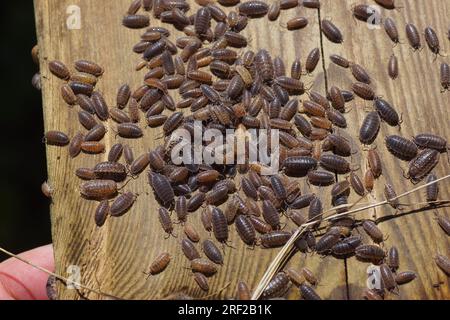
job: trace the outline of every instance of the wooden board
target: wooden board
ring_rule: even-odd
[[[125,299],[163,298],[184,293],[196,298],[205,296],[197,287],[188,268],[188,262],[180,251],[181,227],[177,225],[176,232],[180,237],[165,240],[157,218],[157,204],[150,193],[145,174],[125,188],[140,195],[136,204],[127,215],[118,219],[109,219],[103,229],[96,228],[92,217],[97,204],[80,199],[78,187],[80,182],[73,174],[75,168],[92,166],[97,162],[106,160],[106,155],[94,156],[81,155],[73,161],[69,160],[66,149],[50,147],[47,150],[49,181],[55,189],[51,210],[53,236],[58,273],[67,276],[67,268],[71,265],[80,267],[82,283]],[[137,73],[133,70],[140,58],[130,50],[139,39],[140,31],[129,30],[121,26],[121,19],[130,1],[79,1],[82,25],[81,30],[68,30],[66,24],[66,10],[72,1],[48,1],[36,0],[35,4],[43,83],[44,112],[46,129],[62,130],[72,136],[80,129],[77,119],[77,109],[66,108],[58,92],[62,82],[48,72],[48,61],[58,59],[70,65],[77,59],[84,58],[98,62],[106,71],[96,87],[104,94],[108,104],[113,105],[117,88],[126,81],[135,89],[142,81],[144,71]],[[320,46],[319,28],[317,10],[308,10],[305,14],[311,22],[308,28],[301,31],[287,32],[279,25],[279,21],[268,23],[266,19],[252,20],[243,34],[251,39],[249,49],[268,48],[274,56],[280,55],[288,65],[298,56],[304,60],[311,49]],[[214,298],[234,297],[237,280],[243,279],[252,287],[256,286],[266,267],[276,254],[276,250],[248,249],[243,246],[232,226],[231,241],[236,250],[225,249],[225,266],[210,281],[211,293],[227,288]],[[105,141],[107,148],[120,141],[131,145],[136,156],[158,145],[156,138],[162,130],[146,128],[144,140],[126,141],[108,134]],[[165,272],[146,281],[142,273],[158,254],[166,250],[172,254],[172,262]],[[316,257],[309,268],[318,270],[318,276],[334,273],[325,271],[329,268]],[[320,292],[325,297],[341,297],[334,293],[334,285],[320,287]],[[64,290],[61,285],[61,298],[75,299],[79,296],[72,290]],[[200,227],[199,214],[194,214],[189,220]],[[281,22],[295,14],[292,10],[281,15]],[[323,73],[317,84],[324,91]],[[342,267],[339,280],[343,286],[345,280]],[[101,298],[96,295],[83,292],[90,298]],[[108,131],[113,130],[113,123],[108,121]],[[180,32],[170,28],[174,35],[181,36]],[[159,21],[152,18],[152,25],[159,25]],[[288,44],[286,50],[278,50]],[[202,238],[210,236],[202,232]],[[298,297],[298,291],[292,293]]]
[[[81,199],[79,195],[79,180],[72,174],[78,167],[89,167],[106,159],[106,155],[92,156],[82,155],[70,161],[66,149],[47,147],[49,181],[55,190],[51,207],[53,236],[57,273],[69,277],[71,265],[80,267],[82,283],[125,299],[147,299],[164,298],[185,294],[197,298],[206,297],[195,284],[187,260],[180,252],[181,226],[175,226],[178,237],[165,240],[157,218],[157,205],[149,188],[145,171],[137,180],[129,182],[124,190],[139,193],[138,201],[130,212],[121,218],[111,219],[100,229],[95,226],[93,216],[96,204]],[[145,71],[135,72],[134,67],[140,59],[130,48],[139,41],[140,31],[130,30],[121,26],[121,20],[129,5],[129,0],[111,1],[101,0],[55,1],[35,0],[35,7],[42,76],[45,130],[61,130],[72,136],[81,128],[77,121],[77,109],[66,107],[59,94],[62,81],[52,76],[48,70],[48,61],[58,59],[71,66],[74,61],[83,58],[95,61],[105,67],[105,73],[95,88],[103,92],[109,106],[114,105],[117,88],[126,81],[134,90],[141,84]],[[443,124],[448,117],[444,112],[446,95],[439,95],[438,63],[427,62],[436,70],[433,74],[424,67],[421,73],[427,73],[426,78],[417,76],[412,65],[401,59],[401,79],[393,83],[387,78],[384,63],[372,64],[370,58],[382,55],[387,64],[389,54],[380,48],[391,47],[381,29],[369,46],[361,45],[367,32],[349,18],[348,5],[343,1],[325,1],[321,10],[321,17],[330,17],[344,31],[346,43],[336,46],[323,39],[325,57],[336,50],[367,67],[377,82],[391,84],[377,87],[405,114],[402,134],[413,135],[409,122],[426,132],[429,119],[419,118],[424,105],[436,105],[435,122],[440,123],[444,135],[449,137],[448,130]],[[448,251],[448,241],[438,228],[430,213],[400,217],[382,224],[384,231],[390,235],[388,246],[394,240],[402,254],[402,268],[418,271],[424,278],[402,290],[401,298],[449,298],[447,284],[438,291],[430,287],[428,280],[445,279],[430,262],[431,256],[428,249],[439,244],[441,252]],[[243,32],[250,40],[249,49],[267,48],[274,57],[278,55],[284,60],[288,69],[296,56],[304,62],[310,50],[321,45],[318,10],[299,8],[282,12],[279,21],[269,22],[266,18],[252,20]],[[210,281],[212,298],[233,298],[238,280],[244,280],[254,288],[278,250],[249,249],[242,245],[232,225],[230,242],[236,249],[225,248],[225,264]],[[289,263],[292,267],[309,266],[321,280],[317,292],[326,299],[358,298],[364,284],[365,265],[349,260],[347,271],[344,262],[329,258],[322,259],[316,255],[304,257],[297,255]],[[324,71],[320,66],[305,82],[311,82],[315,91],[326,93],[326,80],[335,79],[337,85],[344,87],[352,77],[349,73],[330,66],[326,57]],[[104,141],[108,150],[114,143],[121,142],[131,145],[136,156],[157,146],[161,130],[146,128],[144,140],[130,141],[108,134]],[[164,251],[171,253],[172,261],[165,272],[146,281],[143,272],[158,254]],[[390,161],[394,158],[387,154],[389,160],[385,168],[385,177],[391,177],[399,192],[411,188],[410,184],[402,185],[397,167],[405,163]],[[304,30],[289,32],[279,25],[296,15],[307,16],[310,25]],[[67,8],[74,4],[79,6],[81,15],[81,30],[68,30],[66,23],[68,17]],[[348,115],[351,134],[355,134],[364,114],[364,109],[355,107]],[[60,297],[64,299],[79,299],[77,292],[60,286]],[[382,180],[380,180],[371,201],[382,199]],[[420,94],[424,90],[410,89],[414,80],[416,88],[436,88],[436,93]],[[200,226],[199,213],[190,216],[190,222]],[[430,234],[428,238],[420,243],[416,242],[416,234]],[[327,189],[322,192],[326,209],[330,206]],[[81,289],[84,295],[91,299],[104,298]],[[444,12],[436,9],[429,17],[445,17]],[[414,57],[405,44],[396,48]],[[288,298],[298,299],[298,290],[291,290]],[[165,25],[172,31],[172,40],[183,34]],[[448,164],[441,164],[438,173],[448,172]],[[365,165],[363,156],[355,155],[354,161]],[[425,50],[415,54],[426,58],[433,59]],[[448,185],[441,193],[442,198],[449,198]],[[113,121],[108,121],[107,126],[110,134],[114,128]],[[382,140],[378,139],[379,151],[385,154]],[[380,136],[396,130],[384,127]],[[443,32],[446,21],[433,19],[440,22],[439,29]],[[159,21],[151,17],[151,26],[161,25]],[[384,43],[377,51],[368,50],[380,45],[379,41]],[[417,10],[409,8],[402,11],[411,14]],[[305,192],[310,188],[302,183],[302,188]],[[202,232],[202,239],[211,236]]]
[[[330,62],[329,55],[336,53],[365,67],[371,76],[378,95],[390,102],[403,117],[403,123],[400,130],[382,123],[380,132],[374,144],[383,162],[383,175],[377,180],[375,190],[369,195],[368,200],[374,203],[384,200],[384,186],[386,182],[393,184],[398,194],[411,190],[414,186],[402,176],[402,170],[407,170],[407,163],[397,159],[388,152],[384,144],[384,136],[396,134],[409,138],[419,133],[430,132],[446,137],[450,137],[448,109],[450,98],[448,93],[440,94],[439,69],[440,63],[449,59],[441,57],[435,58],[428,48],[414,53],[409,46],[405,33],[405,24],[413,22],[420,31],[423,45],[426,45],[423,33],[425,27],[432,26],[438,34],[441,44],[442,55],[450,52],[450,44],[446,37],[450,7],[450,1],[401,1],[404,8],[397,10],[387,10],[380,8],[382,17],[390,17],[395,20],[400,34],[401,43],[395,47],[383,29],[369,29],[365,23],[351,18],[351,3],[343,0],[327,0],[322,2],[321,16],[331,20],[342,30],[344,37],[344,44],[333,44],[324,37],[323,45],[328,86],[335,85],[341,88],[349,89],[354,80],[350,71],[339,67]],[[358,216],[360,218],[379,218],[395,215],[392,219],[387,219],[378,224],[387,237],[385,248],[396,245],[400,253],[401,270],[414,270],[418,275],[418,279],[411,283],[401,287],[399,297],[393,295],[388,298],[396,299],[448,299],[450,295],[448,278],[438,271],[432,259],[436,252],[448,254],[450,250],[448,237],[439,227],[434,219],[433,210],[425,210],[421,212],[410,212],[413,208],[405,207],[400,213],[388,206],[384,206]],[[352,258],[348,262],[349,299],[360,299],[366,284],[366,270],[369,264],[363,264]],[[358,99],[348,105],[352,109],[347,115],[349,126],[348,131],[355,139],[355,146],[360,149],[360,144],[357,138],[360,126],[368,111],[373,109],[371,103]],[[399,61],[399,78],[393,81],[388,75],[387,68],[389,59],[392,54],[396,55]],[[367,152],[363,151],[353,156],[353,162],[359,164],[362,169],[357,172],[361,177],[367,167]],[[449,165],[444,154],[435,172],[439,177],[449,173]],[[424,190],[400,200],[404,203],[425,201]],[[448,199],[450,194],[449,183],[444,181],[441,185],[440,199]],[[432,286],[439,281],[444,282],[438,289]],[[445,208],[436,211],[448,216]]]

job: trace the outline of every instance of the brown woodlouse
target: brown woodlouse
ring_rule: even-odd
[[[406,284],[414,280],[417,276],[415,272],[411,271],[404,271],[395,275],[395,281],[397,285],[401,285]]]
[[[152,187],[156,194],[163,204],[164,205],[170,205],[173,203],[174,199],[174,192],[172,187],[167,177],[157,173],[150,172],[149,175],[149,183]]]
[[[394,108],[387,101],[380,98],[377,98],[374,102],[374,106],[382,120],[389,124],[391,126],[399,126],[401,123],[400,117]]]
[[[315,186],[327,186],[331,185],[335,183],[335,176],[333,173],[326,171],[314,170],[310,170],[307,175],[309,183]]]
[[[117,143],[112,146],[108,154],[108,161],[111,162],[117,162],[121,157],[122,156],[124,147],[123,146],[121,143]]]
[[[268,200],[264,200],[262,206],[262,214],[265,221],[269,224],[270,224],[273,229],[278,229],[280,226],[280,217],[278,212],[276,208],[272,202]]]
[[[360,196],[364,196],[365,194],[365,190],[364,185],[359,176],[357,175],[353,172],[351,172],[350,175],[350,184],[352,188],[355,192],[357,194]]]
[[[86,135],[84,141],[98,141],[102,140],[106,133],[106,127],[102,124],[96,124],[93,128],[89,130],[89,131]]]
[[[387,263],[391,270],[395,272],[399,267],[399,254],[398,249],[394,246],[390,248],[387,255]]]
[[[240,4],[238,7],[238,11],[240,15],[251,17],[260,17],[265,15],[268,13],[269,7],[266,3],[262,1],[252,0]]]
[[[363,122],[360,129],[359,136],[361,143],[366,144],[371,144],[375,139],[377,135],[380,128],[380,118],[377,112],[370,112],[366,117]]]
[[[85,139],[85,136],[81,133],[79,132],[74,136],[70,142],[69,147],[69,154],[71,158],[75,158],[76,157],[80,154],[81,150],[81,145]]]
[[[324,19],[321,22],[321,30],[323,33],[327,38],[329,40],[334,43],[342,43],[343,41],[343,36],[341,32],[330,20]]]
[[[439,190],[439,186],[437,183],[433,183],[433,184],[428,185],[426,189],[426,196],[427,202],[433,202],[437,200],[438,198]],[[432,173],[428,175],[426,182],[427,184],[436,181],[437,179],[436,175],[433,173]]]
[[[141,29],[149,26],[150,22],[150,20],[148,16],[144,15],[126,15],[122,20],[122,25],[126,27],[132,29]]]
[[[355,252],[356,254],[356,258],[361,261],[364,262],[371,262],[375,264],[379,264],[384,258],[385,254],[384,250],[380,247],[376,245],[359,245],[361,246],[357,247]]]
[[[437,254],[434,258],[436,265],[448,276],[450,276],[450,260],[448,257],[441,254]]]
[[[158,211],[158,215],[159,221],[165,233],[166,232],[169,236],[172,235],[173,235],[173,225],[172,221],[170,217],[169,211],[165,208],[164,207],[160,207]]]
[[[93,169],[95,174],[98,179],[111,180],[115,181],[116,182],[120,182],[125,180],[127,176],[127,172],[125,167],[123,164],[115,162],[99,162],[101,163],[97,163]]]
[[[391,18],[389,17],[384,20],[384,28],[387,34],[393,43],[394,42],[395,44],[399,43],[399,36],[397,27],[395,21]]]
[[[361,98],[365,100],[374,100],[375,98],[375,93],[374,91],[368,84],[360,82],[357,82],[352,84],[352,88],[353,92]]]
[[[386,264],[382,264],[380,267],[380,272],[384,287],[389,291],[392,291],[397,288],[397,283],[396,283],[394,275],[391,270]]]
[[[439,225],[442,229],[447,235],[450,235],[450,219],[447,218],[447,217],[440,215],[436,215],[436,219],[437,219]]]
[[[249,289],[247,284],[243,281],[239,281],[237,285],[237,296],[238,300],[250,300],[251,298],[251,294],[250,289]]]
[[[207,239],[203,241],[202,246],[204,252],[207,257],[213,262],[217,264],[222,265],[223,263],[223,256],[219,249],[217,247],[212,241]]]
[[[440,52],[440,46],[439,39],[436,33],[433,28],[429,27],[426,27],[425,30],[425,39],[430,50],[436,55],[438,55]]]
[[[94,218],[95,222],[98,227],[102,227],[106,221],[107,217],[108,216],[110,212],[110,208],[109,203],[107,200],[104,200],[100,202],[96,209]]]
[[[441,152],[445,152],[448,148],[447,145],[447,141],[442,137],[433,134],[427,133],[417,134],[413,139],[414,143],[418,146],[422,148],[425,148],[434,149]]]
[[[193,272],[198,272],[203,274],[208,277],[212,276],[213,275],[217,272],[217,268],[215,264],[203,258],[198,258],[191,261],[191,268]]]
[[[110,211],[110,215],[116,217],[124,215],[131,208],[135,201],[137,197],[137,195],[131,192],[128,192],[121,195],[115,200],[111,206]]]
[[[191,261],[200,258],[200,255],[193,242],[188,239],[183,239],[181,242],[181,248],[184,255],[185,255],[187,259]]]
[[[58,146],[62,147],[67,145],[70,143],[70,139],[65,133],[58,131],[49,131],[45,133],[45,138],[44,138],[47,145]]]
[[[380,243],[384,241],[384,236],[382,232],[373,221],[369,220],[365,220],[362,224],[362,226],[364,230],[376,244]]]
[[[57,77],[64,80],[68,80],[70,77],[70,72],[66,65],[60,61],[54,60],[50,62],[49,63],[49,69],[53,75],[54,74]]]
[[[450,89],[450,66],[446,63],[442,63],[440,67],[440,80],[442,88],[442,92],[443,92]]]
[[[87,181],[81,184],[80,188],[80,192],[82,196],[88,199],[93,200],[98,200],[98,201],[111,199],[115,197],[117,193],[117,185],[115,181],[111,180],[90,180],[92,181]]]
[[[321,300],[321,298],[315,291],[312,287],[304,283],[299,286],[300,292],[301,295],[304,300]]]
[[[311,73],[314,71],[318,64],[320,60],[320,50],[319,48],[315,48],[308,54],[305,65],[305,71],[306,69],[307,73]]]
[[[418,150],[416,144],[412,141],[397,135],[386,136],[385,141],[387,149],[395,156],[400,159],[408,161],[411,160],[417,156]]]
[[[331,154],[325,154],[320,157],[320,165],[324,168],[329,171],[335,172],[339,174],[343,174],[347,173],[351,171],[350,165],[345,158],[342,157],[337,155]]]
[[[384,193],[386,200],[394,209],[398,209],[400,206],[399,201],[397,198],[397,194],[392,184],[386,183],[384,189]]]
[[[74,66],[77,71],[86,73],[91,74],[98,77],[102,75],[104,71],[103,68],[96,63],[91,61],[85,60],[79,60],[75,62]]]
[[[333,246],[337,244],[340,239],[340,234],[338,234],[331,232],[332,233],[328,232],[320,238],[316,245],[316,249],[317,253],[324,255],[328,254],[331,250]]]
[[[398,76],[399,75],[398,64],[398,60],[396,56],[395,55],[391,55],[388,65],[388,75],[389,75],[391,79],[395,80]]]
[[[266,248],[273,248],[280,247],[286,244],[289,240],[292,235],[292,233],[287,231],[276,230],[265,234],[262,234],[260,237],[261,245]]]
[[[41,190],[44,195],[49,198],[52,198],[52,195],[54,191],[52,187],[49,185],[47,181],[44,181],[41,186]]]
[[[149,277],[150,276],[156,275],[164,271],[167,267],[170,262],[171,258],[170,254],[168,253],[163,253],[158,256],[150,266],[149,268],[149,272],[147,273],[143,273],[145,274]]]
[[[419,50],[421,47],[421,43],[420,34],[414,24],[408,23],[405,28],[406,34],[409,42],[411,46],[414,50]]]
[[[193,225],[187,222],[184,225],[184,232],[185,234],[191,241],[196,243],[200,241],[200,236]]]
[[[288,289],[289,287],[290,281],[288,276],[283,272],[278,272],[269,283],[265,289],[262,294],[262,298],[264,299],[268,299],[282,296]]]
[[[256,242],[256,231],[254,226],[251,221],[247,216],[243,215],[238,215],[236,218],[235,222],[235,226],[238,233],[240,237],[244,243],[250,246],[253,246]]]
[[[430,173],[433,169],[439,162],[439,156],[440,156],[438,151],[433,149],[425,149],[418,154],[416,158],[411,161],[409,167],[406,177],[411,180],[414,184],[419,182]]]
[[[337,65],[342,67],[345,68],[349,68],[350,66],[350,62],[345,58],[341,56],[336,54],[333,54],[329,57],[331,61]]]
[[[215,206],[212,210],[211,219],[213,230],[214,235],[217,240],[218,241],[222,243],[226,243],[228,239],[229,233],[228,228],[228,224],[227,219],[222,210],[216,207]]]
[[[298,30],[304,28],[308,25],[309,22],[307,18],[303,17],[296,17],[289,19],[286,24],[286,28],[291,31],[294,30]]]

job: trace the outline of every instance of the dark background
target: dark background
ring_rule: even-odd
[[[0,82],[1,100],[0,111],[2,143],[0,162],[1,173],[0,194],[0,246],[15,253],[30,249],[51,242],[49,206],[49,200],[41,194],[40,187],[47,175],[45,149],[42,139],[44,131],[43,123],[41,93],[31,86],[31,77],[38,71],[38,67],[33,62],[30,54],[32,47],[37,43],[35,30],[33,0],[24,1],[2,1],[0,25],[1,46],[0,55]],[[0,254],[0,260],[4,260],[6,256]]]

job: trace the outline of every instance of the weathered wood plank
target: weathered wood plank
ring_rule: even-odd
[[[182,254],[179,246],[183,233],[181,225],[175,226],[178,237],[165,240],[157,218],[157,205],[148,186],[145,172],[136,180],[131,181],[123,190],[139,193],[138,200],[130,212],[120,218],[108,220],[103,228],[95,227],[93,216],[97,203],[82,200],[79,195],[79,181],[73,174],[78,167],[92,167],[95,163],[106,160],[106,154],[95,156],[81,155],[74,160],[69,160],[67,149],[47,147],[49,181],[55,190],[51,208],[52,220],[52,229],[58,273],[68,276],[68,267],[72,265],[80,267],[82,283],[125,299],[165,298],[183,293],[198,298],[205,296],[196,285],[188,268],[189,264]],[[73,2],[35,0],[35,9],[41,62],[45,126],[46,130],[61,130],[72,136],[81,128],[77,121],[77,108],[67,108],[60,97],[59,90],[63,82],[51,75],[48,69],[48,62],[55,59],[61,60],[71,67],[74,61],[81,59],[96,61],[105,68],[105,73],[100,79],[96,88],[104,94],[108,105],[114,106],[117,88],[126,81],[134,89],[140,85],[145,71],[135,72],[134,67],[140,58],[130,50],[139,39],[140,31],[130,30],[121,26],[121,19],[131,1],[82,0],[76,3],[80,9],[82,26],[80,30],[68,30],[66,25],[67,9]],[[297,55],[304,61],[310,50],[320,46],[319,28],[317,10],[301,10],[311,23],[306,29],[289,33],[276,22],[269,22],[265,19],[253,19],[243,34],[250,38],[249,49],[268,48],[273,56],[281,55],[288,69]],[[231,226],[231,243],[236,249],[225,248],[225,263],[216,276],[210,279],[211,292],[215,298],[229,298],[234,296],[237,282],[241,279],[247,281],[250,287],[255,287],[277,250],[249,249],[245,247]],[[344,268],[315,257],[310,261],[309,256],[306,264],[327,284],[319,287],[318,291],[325,298],[343,298],[342,289],[345,284]],[[145,138],[135,141],[126,140],[113,135],[114,125],[109,119],[107,125],[109,133],[104,141],[108,150],[114,143],[122,142],[131,146],[136,157],[159,144],[155,137],[160,135],[161,129],[145,129]],[[172,261],[166,271],[147,280],[142,273],[159,253],[168,251],[172,256]],[[313,77],[318,74],[315,86],[324,93],[324,78],[320,65]],[[60,285],[60,297],[66,299],[78,299],[78,294],[72,290],[66,290]],[[203,239],[211,236],[201,230],[199,213],[190,216],[190,222],[198,226]],[[295,15],[293,10],[281,13],[281,21]],[[82,290],[83,294],[92,299],[101,297]],[[151,17],[151,26],[160,25],[160,21]],[[175,37],[183,34],[168,26]],[[298,291],[293,289],[291,297],[298,297]],[[291,261],[298,267],[298,257]],[[226,287],[220,294],[216,293]]]
[[[341,29],[344,35],[344,43],[340,45],[333,44],[324,37],[323,44],[328,84],[348,89],[354,80],[350,71],[336,66],[329,61],[329,55],[334,53],[339,54],[365,67],[372,77],[376,92],[390,102],[403,117],[403,123],[400,131],[383,123],[375,144],[383,162],[383,176],[377,181],[375,190],[366,199],[371,203],[384,200],[383,190],[385,182],[391,182],[399,194],[413,188],[413,185],[402,177],[402,171],[407,169],[408,164],[395,158],[385,149],[384,136],[398,134],[409,138],[418,133],[429,131],[449,138],[450,134],[448,126],[449,119],[447,107],[450,101],[448,93],[440,94],[439,65],[445,58],[439,57],[435,60],[433,54],[426,48],[418,52],[413,52],[408,45],[405,33],[405,25],[410,22],[415,23],[422,35],[422,42],[425,46],[423,31],[426,26],[432,26],[438,34],[443,54],[450,51],[450,43],[446,38],[450,1],[403,1],[401,10],[381,10],[382,17],[392,17],[397,24],[402,44],[394,46],[383,29],[370,29],[362,22],[352,19],[351,14],[351,4],[346,1],[322,0],[321,16],[329,18]],[[396,212],[392,208],[385,206],[357,216],[361,218],[385,217],[392,214],[398,215],[379,224],[387,237],[385,248],[396,245],[400,252],[401,270],[412,270],[418,273],[418,278],[413,283],[400,287],[400,299],[448,299],[450,295],[448,279],[436,267],[432,259],[436,252],[450,252],[448,238],[440,229],[433,217],[433,210],[406,213],[414,208],[405,207],[402,212]],[[371,103],[357,99],[348,106],[352,109],[347,115],[349,126],[348,131],[354,138],[355,147],[361,152],[353,156],[353,162],[359,164],[362,170],[357,173],[362,176],[367,166],[367,152],[362,150],[357,138],[360,126],[367,112],[365,109],[371,109]],[[367,264],[362,264],[351,258],[348,263],[350,299],[360,299],[365,286]],[[390,80],[387,71],[388,60],[392,54],[396,55],[399,61],[400,77],[396,80]],[[444,155],[435,171],[439,177],[449,173],[449,167]],[[406,204],[425,200],[423,192],[419,192],[401,200]],[[449,182],[440,183],[440,199],[448,199],[450,194]],[[432,286],[439,281],[443,282],[439,289]],[[438,209],[439,214],[446,214],[446,209]],[[351,201],[357,200],[352,196]]]

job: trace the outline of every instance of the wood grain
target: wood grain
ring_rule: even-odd
[[[79,195],[79,181],[73,173],[78,167],[91,167],[97,162],[106,160],[106,154],[97,156],[81,155],[74,160],[70,160],[66,149],[47,147],[49,181],[55,190],[51,211],[57,273],[66,276],[70,265],[80,266],[82,283],[124,299],[161,299],[186,294],[197,299],[208,296],[197,287],[190,271],[187,259],[182,255],[179,244],[183,236],[182,226],[177,225],[175,232],[179,237],[166,239],[159,225],[157,214],[158,207],[148,186],[145,172],[137,179],[129,183],[123,190],[139,193],[139,197],[132,210],[122,217],[108,219],[104,227],[96,228],[93,217],[96,203],[81,199]],[[255,51],[261,48],[267,48],[274,57],[278,55],[285,61],[287,71],[296,56],[304,60],[311,49],[324,46],[325,68],[320,64],[313,74],[304,78],[313,89],[324,94],[331,82],[344,88],[351,82],[351,74],[330,64],[329,54],[337,52],[367,67],[377,83],[377,89],[403,113],[404,123],[401,134],[409,136],[420,131],[430,131],[429,123],[435,123],[436,132],[449,137],[447,112],[448,94],[440,95],[438,79],[439,64],[426,49],[413,54],[405,43],[393,49],[383,30],[371,31],[350,19],[349,6],[345,1],[323,1],[320,16],[331,18],[344,32],[345,42],[341,45],[333,45],[325,39],[320,39],[319,10],[300,8],[282,12],[279,21],[270,22],[266,19],[253,19],[242,33],[250,39],[249,48]],[[77,108],[68,108],[60,97],[59,90],[63,82],[51,75],[48,69],[48,62],[55,59],[63,61],[72,68],[73,62],[81,58],[96,61],[106,69],[96,88],[103,93],[109,105],[113,107],[118,87],[127,81],[134,90],[141,84],[145,71],[135,72],[134,67],[141,58],[130,50],[139,39],[141,32],[122,27],[121,20],[131,2],[127,0],[114,1],[100,0],[55,1],[35,0],[36,18],[41,64],[45,129],[65,131],[71,136],[82,129],[77,121]],[[401,252],[402,269],[416,270],[420,275],[420,279],[402,288],[400,298],[449,298],[448,282],[430,260],[435,251],[448,252],[448,239],[440,231],[430,211],[401,216],[382,223],[383,231],[389,236],[386,245],[396,244]],[[233,298],[238,280],[245,280],[251,287],[255,287],[278,250],[250,249],[244,246],[231,225],[230,243],[235,249],[225,248],[225,262],[216,276],[210,279],[210,298]],[[346,267],[343,261],[311,255],[305,256],[295,255],[288,264],[298,269],[305,265],[314,271],[321,281],[317,291],[325,299],[360,298],[365,282],[365,265],[349,259]],[[420,22],[422,28],[432,21],[444,41],[445,19],[449,4],[434,0],[432,5],[414,4],[398,12],[390,12],[403,25],[402,14],[407,14],[408,20]],[[411,184],[402,179],[400,167],[406,167],[385,151],[382,136],[398,132],[396,128],[389,128],[384,124],[377,141],[378,149],[385,160],[384,175],[379,181],[369,201],[384,199],[382,191],[385,178],[389,178],[400,193],[411,188]],[[109,120],[107,124],[109,132],[104,141],[108,150],[114,143],[122,142],[132,147],[136,157],[161,143],[157,138],[162,130],[146,128],[144,138],[132,141],[117,137],[113,134],[114,124]],[[146,280],[142,273],[159,254],[166,251],[173,255],[167,271]],[[362,101],[357,101],[347,116],[350,134],[355,137],[365,112]],[[68,30],[66,26],[66,8],[73,3],[81,8],[82,30]],[[396,51],[400,64],[400,79],[392,82],[387,75],[387,62],[392,50]],[[308,17],[309,25],[303,30],[289,32],[281,26],[290,18],[297,15]],[[202,231],[199,211],[188,218],[196,226],[203,240],[212,236]],[[59,294],[62,299],[80,299],[77,291],[65,289],[61,284]],[[311,188],[323,198],[325,208],[332,206],[328,189]],[[352,161],[365,169],[365,152],[352,156]],[[448,171],[448,164],[441,161],[436,173],[442,175]],[[448,183],[441,186],[441,198],[449,198]],[[377,218],[393,212],[387,208],[376,209]],[[105,298],[82,290],[81,293],[91,300]],[[438,278],[446,283],[438,290],[430,287]],[[298,290],[291,290],[288,298],[298,299]],[[171,30],[173,40],[182,33],[164,25]],[[302,192],[312,192],[302,179]],[[151,17],[151,26],[161,25],[159,21]],[[427,107],[433,107],[433,113],[423,114]],[[449,51],[448,41],[442,46],[445,52]],[[410,197],[407,201],[412,203],[417,197]],[[378,64],[372,62],[380,57]]]
[[[344,43],[340,45],[333,44],[324,37],[323,45],[328,86],[334,85],[348,89],[354,80],[350,71],[336,66],[330,61],[329,56],[335,53],[365,67],[371,76],[377,93],[392,104],[398,112],[402,114],[403,122],[400,130],[383,123],[375,143],[383,163],[383,175],[376,182],[376,187],[367,200],[374,203],[385,199],[383,191],[385,183],[392,183],[399,195],[415,187],[402,176],[402,170],[407,170],[407,163],[399,160],[388,152],[384,143],[384,136],[396,134],[409,138],[419,133],[430,132],[446,137],[450,136],[448,125],[450,119],[447,108],[450,101],[449,94],[440,94],[439,71],[440,63],[449,59],[441,57],[436,58],[427,48],[414,53],[409,46],[405,33],[405,24],[413,22],[420,31],[423,45],[425,45],[423,31],[426,26],[432,26],[439,35],[443,55],[450,51],[450,44],[446,37],[450,1],[403,1],[401,10],[387,10],[380,8],[382,18],[389,17],[395,19],[400,35],[401,43],[395,47],[383,29],[369,29],[365,23],[350,18],[351,4],[346,1],[322,1],[321,16],[330,18],[344,33]],[[401,270],[414,270],[418,275],[418,279],[400,288],[399,298],[394,295],[388,297],[394,299],[446,299],[450,297],[448,278],[437,270],[432,258],[438,252],[449,252],[449,240],[436,223],[433,212],[446,215],[446,209],[413,211],[417,207],[405,207],[399,213],[387,205],[359,215],[361,219],[386,218],[379,225],[387,238],[385,245],[386,249],[393,245],[397,246],[400,253]],[[366,269],[368,265],[358,262],[353,258],[348,260],[348,269],[349,299],[360,299],[366,284]],[[361,150],[358,138],[359,128],[368,110],[372,109],[371,103],[357,99],[348,105],[352,110],[346,115],[349,126],[347,131],[354,139],[355,146]],[[394,53],[399,61],[400,76],[395,81],[389,78],[387,70],[389,58]],[[367,152],[363,151],[353,156],[353,162],[359,164],[361,168],[357,173],[362,176],[367,166]],[[411,203],[425,201],[423,190],[402,199],[401,203]],[[438,176],[443,176],[449,173],[449,166],[444,155],[435,171]],[[449,199],[450,191],[449,182],[445,181],[440,184],[440,199]],[[432,286],[439,281],[444,282],[438,289]],[[350,201],[357,200],[353,196]]]

